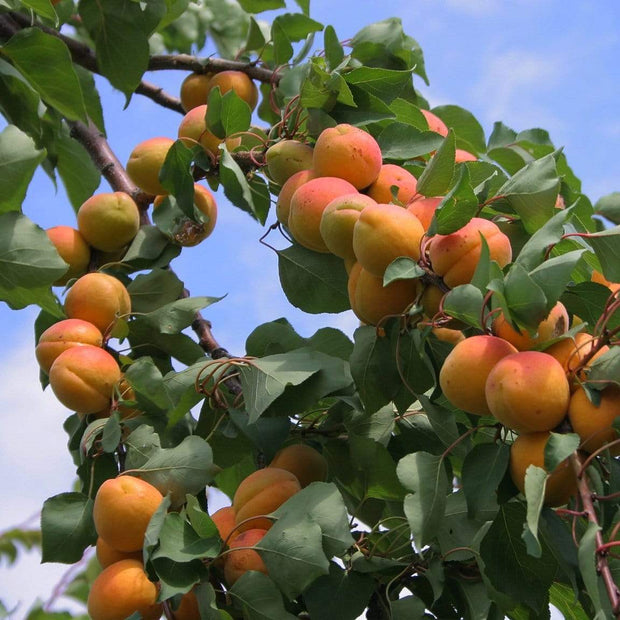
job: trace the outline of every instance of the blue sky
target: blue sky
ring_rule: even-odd
[[[394,15],[402,18],[405,32],[417,40],[424,51],[430,88],[417,81],[417,86],[433,105],[457,104],[473,112],[489,135],[495,121],[501,121],[518,131],[538,126],[548,130],[556,146],[563,146],[571,166],[583,183],[584,192],[593,200],[620,188],[620,4],[613,0],[559,2],[555,0],[384,0],[380,3],[369,0],[311,0],[311,16],[324,24],[333,24],[340,39],[349,38],[365,25]],[[46,497],[71,489],[73,471],[61,425],[67,414],[49,392],[41,393],[34,361],[33,322],[37,312],[29,309],[15,313],[0,303],[0,329],[4,354],[0,363],[2,382],[0,405],[4,420],[0,443],[1,496],[0,531],[35,514]],[[292,308],[280,290],[274,254],[257,241],[264,231],[246,215],[219,197],[218,223],[214,234],[200,246],[188,249],[172,265],[194,295],[227,296],[203,313],[213,322],[216,338],[234,354],[242,354],[245,338],[256,325],[286,315],[302,335],[310,335],[318,326],[331,325],[350,332],[356,323],[350,312],[335,316],[306,316]],[[155,135],[175,137],[180,115],[159,108],[138,95],[124,112],[124,98],[100,81],[110,143],[124,163],[136,143]],[[36,554],[27,554],[15,569],[0,568],[0,600],[29,605],[37,595],[46,600],[64,567],[38,565]],[[66,198],[41,173],[29,191],[23,211],[43,227],[76,222]],[[176,94],[185,73],[155,73],[146,77]]]

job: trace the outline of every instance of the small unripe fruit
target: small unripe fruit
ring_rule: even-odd
[[[187,112],[196,107],[207,103],[209,83],[213,73],[191,73],[182,82],[180,90],[180,98],[183,109]]]
[[[59,255],[68,265],[68,270],[64,275],[53,283],[54,286],[64,286],[70,280],[84,274],[88,269],[91,257],[91,248],[80,232],[76,229],[69,226],[55,226],[46,230],[47,236],[56,248]]]
[[[97,533],[108,545],[122,552],[131,552],[141,550],[143,546],[145,533],[150,520],[158,508],[163,498],[159,490],[152,485],[136,477],[124,475],[116,478],[106,480],[100,487],[96,495],[93,507],[93,519]]]
[[[240,534],[230,544],[231,551],[226,555],[224,563],[224,573],[227,584],[231,586],[244,574],[250,570],[258,571],[267,574],[267,568],[258,552],[252,549],[244,549],[241,547],[251,547],[257,544],[266,534],[267,530],[259,528],[252,528]]]
[[[77,214],[78,227],[82,235],[91,246],[104,252],[116,252],[125,247],[136,235],[140,226],[140,216],[138,208],[134,200],[125,192],[97,193],[84,202],[80,207]]]
[[[299,141],[290,139],[292,140],[282,140],[274,144],[267,149],[265,156],[269,177],[277,184],[282,185],[294,174],[299,171],[311,169],[313,164],[313,149],[308,145]]]
[[[64,351],[72,347],[90,345],[101,348],[103,340],[101,331],[91,323],[80,319],[67,319],[55,323],[42,333],[35,349],[35,355],[40,367],[43,372],[48,373],[55,359]]]
[[[102,348],[89,345],[71,347],[60,354],[53,363],[49,371],[49,381],[54,394],[63,405],[81,415],[85,415],[99,411],[109,405],[114,392],[114,387],[121,379],[121,371],[114,357]]]
[[[313,167],[318,177],[336,177],[347,180],[358,190],[368,187],[377,179],[382,165],[382,156],[380,148],[374,137],[360,128],[347,124],[341,124],[323,130],[317,139],[314,149]]]
[[[258,90],[252,79],[244,72],[233,70],[229,70],[216,73],[211,77],[208,86],[208,93],[219,86],[222,95],[232,90],[254,110],[258,102]]]
[[[175,141],[166,137],[156,137],[144,141],[135,146],[131,153],[126,166],[126,170],[132,181],[141,189],[145,192],[152,195],[165,194],[168,193],[161,184],[159,180],[159,174],[170,148]]]
[[[294,474],[298,479],[302,488],[306,487],[311,483],[317,481],[325,481],[327,474],[327,462],[324,456],[316,449],[306,444],[297,443],[289,445],[278,451],[270,463],[269,467],[275,467],[287,470]]]
[[[378,203],[388,204],[393,202],[392,186],[396,186],[397,190],[396,198],[402,205],[406,205],[416,195],[417,187],[417,179],[407,169],[395,164],[383,164],[380,169],[379,174],[375,181],[366,189],[366,193]]]

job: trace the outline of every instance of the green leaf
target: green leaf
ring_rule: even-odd
[[[51,22],[56,26],[58,26],[58,16],[52,4],[49,0],[20,0],[22,4],[32,10],[40,16]]]
[[[33,140],[14,125],[8,125],[0,134],[0,213],[19,210],[25,197],[28,186],[38,165],[45,157],[45,150],[37,149]]]
[[[344,60],[344,51],[342,46],[340,43],[335,30],[332,25],[326,25],[324,32],[324,44],[326,61],[329,69],[333,70]]]
[[[255,14],[270,10],[285,8],[286,4],[283,0],[237,0],[245,12]]]
[[[592,234],[588,236],[588,240],[592,246],[601,264],[602,272],[606,279],[612,282],[620,282],[620,224],[615,227]]]
[[[598,546],[597,536],[601,529],[600,525],[595,522],[589,521],[585,532],[579,541],[578,554],[579,566],[584,583],[588,594],[595,609],[598,610],[602,608],[601,594],[601,590],[599,586],[600,580],[599,574],[597,568],[597,554],[596,550]]]
[[[203,297],[191,297],[177,300],[166,304],[134,320],[144,322],[156,328],[162,334],[168,334],[173,335],[178,333],[183,329],[189,326],[195,318],[196,312],[220,300],[222,298]]]
[[[443,308],[447,314],[472,326],[480,327],[481,315],[484,299],[482,292],[477,287],[472,284],[465,284],[457,286],[448,292],[444,299]]]
[[[80,560],[86,547],[94,544],[97,536],[92,519],[93,500],[80,493],[70,492],[60,494],[47,499],[44,503],[41,514],[42,548],[42,562],[56,562],[72,564]]]
[[[540,558],[542,554],[542,548],[538,538],[538,525],[540,516],[544,501],[546,482],[548,476],[544,469],[533,465],[527,467],[525,474],[524,487],[527,504],[527,517],[523,527],[522,539],[524,540],[529,555],[536,558]]]
[[[435,154],[431,159],[418,179],[417,191],[425,196],[437,196],[444,195],[450,187],[454,175],[455,165],[455,137],[454,133],[451,129],[448,134]]]
[[[342,259],[331,254],[318,253],[296,244],[284,250],[278,250],[278,266],[281,286],[289,302],[304,311],[312,314],[325,313],[338,313],[350,308],[347,286],[348,278]]]
[[[354,85],[362,89],[389,104],[400,95],[404,88],[411,83],[411,71],[397,71],[380,68],[364,66],[352,70],[346,73],[346,80],[348,84]]]
[[[435,455],[420,451],[403,457],[398,463],[397,474],[402,485],[413,493],[406,496],[404,503],[404,508],[416,547],[420,549],[431,541],[437,532],[445,512],[446,498],[449,488],[449,484],[442,456]]]
[[[574,589],[567,585],[562,583],[556,582],[552,584],[550,591],[550,602],[563,616],[565,620],[588,620],[588,616],[576,596]]]
[[[189,562],[195,559],[208,558],[214,558],[219,554],[221,543],[217,529],[213,528],[212,536],[205,538],[201,537],[181,514],[173,512],[166,515],[159,533],[159,546],[151,555],[151,559],[166,558],[181,563]]]
[[[472,187],[468,167],[462,166],[459,173],[459,177],[454,185],[446,195],[444,199],[437,208],[432,222],[428,230],[428,235],[439,234],[450,234],[458,230],[464,226],[476,215],[478,208],[478,200]]]
[[[206,117],[208,129],[217,136],[222,139],[235,133],[247,131],[250,126],[252,112],[249,105],[232,90],[222,94],[218,87],[210,91],[208,100]]]
[[[620,192],[614,192],[601,198],[595,203],[594,208],[595,213],[604,217],[616,224],[620,224]]]
[[[307,16],[299,13],[285,13],[275,17],[274,24],[276,21],[291,42],[297,42],[305,39],[310,35],[316,32],[323,30],[323,25]]]
[[[181,247],[170,242],[169,238],[155,226],[144,225],[141,226],[129,247],[122,260],[124,266],[127,266],[137,270],[142,269],[153,269],[159,267],[167,267],[172,259],[176,257],[181,251]]]
[[[511,267],[504,281],[504,295],[510,310],[511,317],[517,320],[519,325],[534,328],[548,315],[547,300],[544,291],[524,269],[520,264],[514,263]]]
[[[545,446],[544,465],[546,471],[550,473],[562,462],[578,449],[580,442],[579,436],[575,433],[557,433],[551,432]]]
[[[167,152],[166,157],[159,174],[159,179],[163,187],[175,197],[176,203],[184,214],[189,218],[194,219],[194,180],[191,171],[191,163],[193,159],[193,151],[185,145],[182,140],[176,140],[172,145]]]
[[[113,86],[129,97],[138,86],[148,66],[149,56],[148,37],[152,29],[151,24],[147,24],[139,3],[128,0],[106,0],[105,4],[94,0],[80,0],[79,11],[83,23],[95,43],[98,65],[100,70]]]
[[[136,276],[128,285],[127,289],[130,294],[132,311],[136,313],[147,313],[155,310],[169,303],[176,301],[182,295],[184,286],[174,272],[166,269],[154,269],[148,273]]]
[[[45,33],[36,28],[27,28],[17,33],[3,46],[2,51],[19,70],[46,103],[55,108],[68,119],[87,121],[87,115],[80,83],[74,70],[70,53],[65,43],[56,37]]]
[[[560,300],[571,314],[575,314],[590,325],[594,326],[604,311],[610,292],[608,288],[602,285],[591,282],[582,282],[576,285],[567,287]],[[608,326],[611,329],[620,325],[620,314],[616,312],[610,319]]]
[[[18,71],[9,63],[0,58],[0,111],[5,118],[7,123],[15,125],[27,134],[34,137],[40,137],[42,129],[41,124],[41,119],[39,115],[40,98],[36,91],[32,89]]]
[[[385,271],[383,279],[383,286],[386,286],[394,281],[404,279],[414,279],[422,276],[426,273],[414,260],[408,257],[399,257],[392,261],[388,266]]]
[[[482,127],[475,117],[467,110],[455,105],[442,105],[432,109],[432,112],[442,119],[448,127],[453,129],[456,135],[457,139],[462,139],[474,147],[476,152],[484,152],[486,149],[484,131]]]
[[[297,616],[290,613],[285,609],[281,593],[272,580],[262,573],[254,571],[248,571],[239,578],[228,591],[235,606],[241,609],[244,617],[253,620],[296,620]]]
[[[410,125],[399,122],[392,122],[383,129],[377,138],[382,154],[384,160],[390,160],[401,161],[418,157],[425,155],[438,149],[443,142],[443,138],[434,132],[425,131]]]

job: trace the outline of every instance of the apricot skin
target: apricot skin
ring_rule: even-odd
[[[246,74],[240,71],[230,70],[219,72],[214,74],[209,81],[208,88],[208,95],[214,88],[219,87],[222,95],[231,90],[232,90],[254,110],[258,102],[258,89],[252,79]]]
[[[324,456],[317,450],[307,444],[296,443],[287,446],[278,451],[270,463],[269,467],[275,467],[287,470],[294,474],[298,479],[302,488],[304,488],[314,481],[325,481],[327,474],[327,462]]]
[[[294,474],[283,469],[272,467],[256,470],[242,481],[234,495],[232,504],[235,512],[236,523],[241,524],[246,519],[251,519],[237,528],[239,532],[254,528],[269,529],[273,522],[265,517],[251,518],[256,516],[269,514],[275,510],[288,499],[301,489],[299,481]]]
[[[103,333],[110,329],[114,324],[119,316],[127,317],[131,310],[131,300],[127,290],[120,280],[110,275],[98,272],[91,272],[78,279],[67,292],[64,305],[65,312],[69,318],[78,318],[92,323]]]
[[[270,178],[277,184],[282,185],[294,174],[302,170],[308,170],[312,168],[313,162],[313,150],[311,146],[296,140],[289,139],[285,139],[270,146],[265,153],[265,159],[267,164],[267,168]]]
[[[235,529],[236,524],[235,517],[235,512],[233,506],[227,506],[219,509],[212,514],[211,518],[218,530],[219,535],[223,541],[226,541],[230,535]]]
[[[379,204],[364,209],[360,214],[353,231],[353,250],[358,261],[364,268],[377,277],[383,277],[387,266],[395,259],[402,256],[408,257],[417,261],[420,257],[420,241],[425,231],[418,219],[402,207],[392,204]]]
[[[89,617],[93,620],[124,620],[135,612],[146,613],[151,612],[150,608],[155,605],[158,593],[156,585],[149,580],[141,562],[133,559],[125,559],[108,566],[96,577],[91,586],[87,603]]]
[[[174,612],[174,620],[201,620],[201,617],[198,602],[195,592],[192,590],[184,594],[182,597],[178,607]]]
[[[436,115],[428,110],[424,109],[420,109],[421,112],[426,118],[429,130],[439,134],[445,137],[448,135],[448,128],[444,122]]]
[[[207,103],[209,81],[213,73],[191,73],[182,82],[180,90],[180,98],[183,109],[187,112],[196,107]]]
[[[117,550],[104,541],[101,537],[98,537],[96,544],[96,556],[102,568],[105,568],[118,561],[126,559],[132,559],[142,561],[142,550],[131,552],[122,552]]]
[[[343,259],[356,260],[353,248],[353,230],[362,210],[366,207],[378,204],[372,198],[364,194],[356,192],[337,197],[328,204],[322,213],[319,230],[322,238],[329,251]]]
[[[70,347],[61,353],[52,364],[49,373],[49,379],[50,385],[57,399],[65,406],[81,415],[94,413],[108,406],[113,395],[114,387],[119,381],[121,377],[121,371],[114,357],[100,347],[89,345]]]
[[[103,338],[100,330],[91,323],[80,319],[65,319],[52,325],[42,333],[35,349],[35,355],[41,369],[47,374],[53,363],[60,353],[71,347],[89,345],[101,347]]]
[[[231,586],[246,572],[252,570],[261,572],[267,575],[267,568],[258,552],[252,549],[242,549],[239,547],[250,547],[256,545],[264,536],[268,531],[261,528],[253,528],[243,532],[230,544],[230,548],[235,550],[228,553],[225,558],[224,565],[224,573],[227,584]]]
[[[288,228],[295,241],[307,248],[318,252],[330,253],[320,233],[320,223],[323,212],[328,204],[334,199],[340,196],[357,192],[355,187],[345,180],[333,177],[318,177],[310,180],[302,184],[294,193],[291,198],[288,222]]]
[[[392,192],[392,186],[398,187],[396,198],[402,205],[406,205],[415,196],[417,189],[417,179],[409,171],[402,167],[395,164],[383,164],[376,180],[366,189],[366,193],[378,203],[388,204],[394,202]]]
[[[538,325],[536,335],[532,336],[525,329],[520,333],[507,321],[501,312],[493,322],[492,330],[496,335],[512,343],[520,351],[529,350],[546,341],[558,337],[567,331],[569,324],[569,318],[568,313],[565,307],[561,302],[557,302],[543,321]]]
[[[107,192],[94,195],[85,201],[80,207],[77,214],[78,227],[82,235],[91,246],[104,252],[116,252],[125,247],[136,235],[140,226],[140,213],[134,200],[127,194],[123,192]]]
[[[429,228],[437,208],[442,201],[444,197],[428,197],[420,196],[413,199],[406,205],[406,209],[417,217],[421,223],[426,232]]]
[[[168,193],[159,181],[159,174],[164,162],[169,149],[173,145],[174,141],[167,137],[155,137],[146,140],[136,145],[130,154],[128,161],[126,165],[126,170],[132,181],[141,189],[145,192],[154,195]]]
[[[152,485],[136,477],[126,475],[106,480],[99,488],[95,498],[93,509],[93,518],[97,534],[109,545],[121,552],[134,552],[142,549],[146,530],[152,516],[158,508],[163,497],[159,490]]]
[[[485,386],[485,394],[489,408],[494,416],[507,427],[519,433],[527,433],[552,430],[564,419],[569,404],[570,392],[569,384],[561,364],[553,357],[543,352],[535,351],[522,351],[507,356],[498,361],[489,374]]]
[[[487,377],[497,362],[506,356],[517,352],[516,348],[508,342],[495,336],[485,335],[474,335],[458,343],[447,356],[440,371],[439,378],[440,386],[445,396],[455,407],[476,415],[491,415],[485,395],[485,388]]]
[[[85,273],[88,269],[91,257],[91,248],[86,240],[78,230],[69,226],[64,226],[60,225],[49,228],[45,231],[48,237],[55,247],[59,255],[68,265],[67,272],[60,278],[53,283],[54,286],[65,286],[69,280],[79,277]]]
[[[614,419],[620,415],[620,388],[615,385],[610,385],[601,391],[599,405],[595,406],[589,399],[583,387],[578,387],[571,397],[568,410],[568,415],[572,428],[581,438],[581,449],[590,453],[595,451],[607,444],[620,438],[618,432],[613,426]],[[620,445],[616,444],[609,449],[613,457],[620,454]]]
[[[208,130],[205,117],[208,105],[204,104],[193,108],[185,114],[178,127],[178,137],[190,149],[197,144],[202,145],[204,149],[217,156],[219,146],[224,140],[220,138]]]
[[[304,170],[293,174],[282,186],[278,195],[276,206],[276,217],[281,224],[288,227],[290,211],[291,199],[296,190],[302,185],[315,177],[313,170]]]
[[[369,186],[377,179],[382,165],[382,156],[380,148],[376,141],[370,134],[359,128],[344,123],[323,130],[317,139],[314,149],[313,167],[316,172],[317,176],[336,177],[347,180],[358,190]]]
[[[534,433],[520,434],[511,446],[509,471],[513,481],[521,493],[525,493],[525,475],[527,469],[531,464],[544,469],[544,449],[549,437],[549,432],[543,431]],[[544,501],[545,505],[555,507],[566,504],[577,491],[577,486],[575,474],[567,459],[558,465],[549,476],[546,481]]]
[[[489,220],[475,217],[467,224],[458,230],[448,235],[436,235],[431,238],[429,245],[429,257],[432,265],[433,271],[443,278],[445,284],[451,288],[471,281],[481,255],[481,243],[480,234],[484,237],[489,247],[491,261],[495,260],[502,268],[512,260],[512,251],[509,239],[495,224]]]

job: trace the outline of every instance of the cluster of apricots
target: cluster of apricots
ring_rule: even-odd
[[[434,316],[444,292],[432,285],[421,291],[419,280],[394,280],[384,287],[385,270],[393,260],[403,256],[419,261],[424,253],[434,272],[450,288],[470,282],[480,256],[482,234],[489,246],[491,258],[503,267],[510,262],[512,255],[510,241],[493,221],[475,217],[466,225],[450,235],[435,235],[426,240],[426,233],[442,197],[425,197],[417,193],[417,178],[404,167],[391,163],[383,163],[380,146],[370,133],[349,124],[340,124],[322,131],[313,146],[293,140],[281,140],[266,151],[267,172],[274,182],[281,185],[276,207],[277,218],[297,243],[316,252],[331,253],[342,258],[349,275],[348,290],[351,307],[362,323],[375,325],[386,316],[401,313],[421,296],[429,315]],[[430,129],[446,136],[448,130],[444,123],[430,112],[423,110]],[[456,161],[476,159],[473,155],[460,152]]]
[[[534,336],[524,331],[517,331],[500,313],[492,323],[492,334],[470,336],[457,343],[447,357],[441,369],[439,379],[443,393],[454,406],[471,414],[492,416],[517,435],[511,446],[510,473],[517,488],[524,493],[525,472],[530,464],[544,469],[544,451],[551,432],[557,429],[564,431],[569,428],[580,436],[580,449],[590,453],[619,438],[612,422],[620,410],[620,388],[611,383],[600,392],[600,402],[594,405],[582,383],[587,379],[591,362],[608,350],[607,344],[598,348],[596,338],[584,332],[568,335],[569,317],[565,307],[559,301],[538,327]],[[564,461],[552,471],[546,482],[545,503],[551,506],[564,505],[576,491],[576,476],[568,461]],[[616,446],[611,448],[614,454],[620,453]]]

